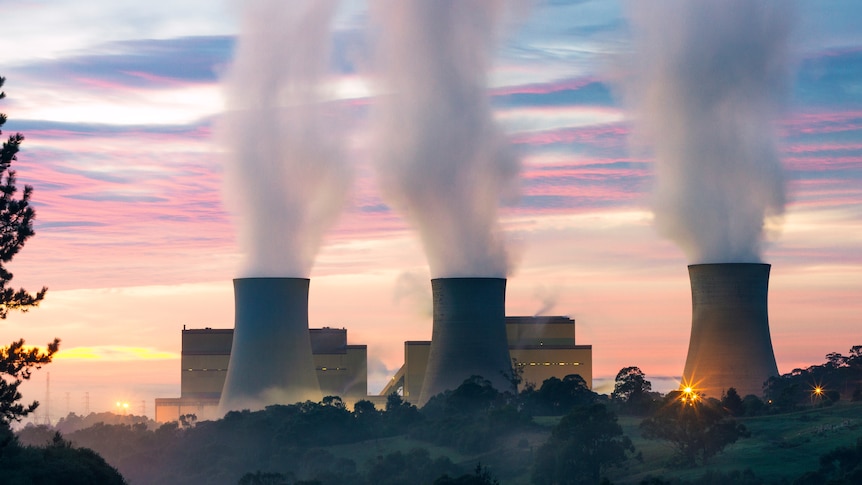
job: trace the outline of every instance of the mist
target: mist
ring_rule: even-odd
[[[448,1],[398,0],[377,0],[371,3],[377,36],[376,79],[382,92],[374,114],[379,150],[377,169],[381,188],[387,201],[418,228],[433,278],[446,277],[505,277],[509,269],[509,259],[498,219],[498,207],[502,198],[513,196],[520,165],[493,119],[486,90],[488,74],[506,8],[506,2],[497,0]]]
[[[226,111],[217,129],[217,137],[224,150],[225,166],[225,202],[239,226],[240,244],[245,257],[240,276],[271,276],[308,277],[324,233],[335,221],[343,206],[350,179],[339,132],[339,122],[328,92],[330,48],[330,25],[338,3],[334,0],[254,0],[243,2],[241,26],[234,61],[224,79]]]
[[[652,149],[656,162],[654,201],[655,222],[659,232],[679,245],[692,263],[760,262],[766,226],[779,224],[786,203],[785,176],[780,162],[775,122],[781,114],[790,78],[789,42],[792,2],[736,0],[669,1],[657,2],[629,2],[634,34],[634,57],[628,61],[634,71],[625,90],[635,113],[636,142],[644,142]]]

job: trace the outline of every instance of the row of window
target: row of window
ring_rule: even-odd
[[[573,363],[565,362],[543,362],[545,363],[539,362],[519,362],[516,364],[520,367],[527,366],[576,366],[583,365],[579,362],[571,362]]]

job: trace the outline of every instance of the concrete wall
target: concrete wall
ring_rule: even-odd
[[[545,316],[523,317],[505,317],[508,344],[510,348],[542,346],[546,345],[557,346],[575,346],[575,322],[571,318],[559,316]]]
[[[367,345],[347,345],[341,352],[329,353],[315,353],[313,356],[321,391],[324,396],[331,395],[339,395],[348,406],[352,406],[356,401],[367,397]]]
[[[439,393],[456,388],[466,379],[475,374],[491,382],[494,387],[503,392],[510,386],[505,376],[511,369],[505,327],[505,296],[506,280],[499,278],[439,278],[432,280],[433,306],[433,323],[431,345],[426,373],[420,397],[420,405],[424,405],[430,398]]]
[[[771,376],[778,375],[770,334],[768,315],[768,286],[770,265],[750,263],[726,263],[722,264],[702,264],[689,266],[692,296],[692,326],[689,349],[683,374],[684,383],[692,385],[709,396],[719,398],[729,387],[734,387],[741,396],[749,394],[762,395],[762,384]]]
[[[182,334],[181,377],[181,397],[219,399],[227,373],[233,336],[233,329],[183,329]]]
[[[404,374],[404,378],[403,397],[413,403],[417,403],[421,396],[421,392],[424,381],[426,371],[431,347],[431,341],[407,341],[405,344],[405,362],[406,370]]]
[[[575,320],[564,316],[541,317],[525,317],[505,317],[508,356],[515,359],[523,371],[520,391],[528,382],[539,386],[550,377],[562,378],[570,374],[579,374],[591,389],[593,384],[592,355],[592,345],[575,345]],[[417,393],[422,387],[428,362],[431,345],[430,341],[407,341],[405,345],[405,354],[403,395],[404,399],[419,404]]]
[[[308,300],[309,280],[302,278],[242,278],[234,280],[235,302],[235,323],[230,362],[220,402],[220,410],[224,412],[245,409],[259,409],[272,404],[287,404],[308,400],[319,401],[322,397],[312,356],[308,325]]]
[[[591,390],[593,385],[592,358],[592,346],[588,345],[556,348],[549,346],[543,346],[510,348],[510,356],[516,360],[518,368],[523,371],[521,383],[518,390],[522,390],[528,383],[532,383],[538,388],[547,379],[553,377],[561,379],[567,375],[574,374],[580,375]]]

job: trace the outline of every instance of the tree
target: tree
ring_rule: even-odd
[[[24,380],[28,380],[31,376],[32,370],[50,362],[54,354],[59,348],[59,339],[55,339],[52,343],[48,345],[46,352],[36,348],[25,349],[23,338],[5,347],[0,347],[0,426],[6,426],[13,420],[18,421],[36,409],[39,403],[35,401],[26,406],[18,402],[22,397],[18,389]]]
[[[5,319],[11,309],[25,312],[30,308],[38,305],[44,297],[47,290],[44,286],[37,294],[31,294],[23,288],[16,290],[7,286],[14,276],[4,266],[18,253],[28,239],[34,235],[33,224],[35,217],[35,211],[30,205],[33,186],[25,185],[21,198],[16,200],[16,172],[10,168],[12,162],[16,160],[20,145],[24,140],[23,134],[17,133],[8,137],[0,150],[0,319]],[[8,117],[0,112],[0,128],[4,125]],[[0,77],[0,89],[5,82],[5,78]],[[0,99],[5,98],[5,93],[0,90]]]
[[[645,413],[650,408],[651,400],[650,392],[651,390],[651,382],[645,379],[645,375],[638,367],[630,366],[620,370],[616,376],[615,381],[615,386],[611,396],[613,400],[621,404],[621,408],[629,412],[637,414]]]
[[[742,398],[739,395],[735,388],[731,387],[726,392],[721,401],[722,406],[733,416],[741,416],[746,413]]]
[[[16,290],[7,286],[13,275],[4,266],[20,251],[27,239],[34,235],[33,226],[35,212],[29,203],[33,188],[29,185],[25,186],[21,199],[14,198],[17,193],[15,171],[10,168],[12,162],[16,160],[20,145],[24,139],[23,135],[16,133],[3,143],[0,153],[0,319],[5,319],[11,309],[25,312],[30,308],[36,306],[44,298],[47,288],[42,288],[35,296],[23,289]],[[55,339],[53,343],[49,344],[46,351],[25,348],[24,340],[19,340],[6,347],[0,347],[0,426],[7,426],[10,421],[20,419],[36,409],[38,402],[34,402],[27,406],[18,403],[22,396],[17,390],[21,383],[30,378],[32,370],[50,362],[53,355],[59,348],[59,340]],[[4,125],[8,117],[0,112],[0,128]],[[5,78],[0,77],[0,89],[5,82]],[[5,93],[0,90],[0,99],[5,98]]]
[[[60,483],[71,485],[103,484],[108,485],[125,485],[126,482],[120,473],[100,456],[90,449],[73,447],[58,434],[50,445],[42,447],[30,447],[12,446],[0,453],[0,470],[2,470],[2,484],[37,484]]]
[[[704,463],[711,457],[721,452],[725,447],[750,434],[744,426],[738,423],[723,410],[720,405],[704,399],[695,393],[687,393],[680,391],[673,391],[667,395],[664,405],[650,417],[641,422],[640,428],[644,438],[668,441],[677,451],[676,458],[679,464],[689,466],[695,465],[699,462]]]
[[[634,451],[634,447],[630,439],[624,435],[615,415],[602,404],[594,404],[587,407],[575,408],[563,418],[553,430],[550,438],[538,451],[532,479],[537,485],[598,483],[602,475],[609,467],[623,465]]]
[[[569,374],[562,379],[551,377],[544,381],[538,390],[526,390],[522,395],[525,404],[532,413],[540,415],[566,415],[573,407],[586,406],[595,403],[598,395],[590,390],[583,378],[577,374]]]

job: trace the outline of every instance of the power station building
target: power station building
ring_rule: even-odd
[[[378,396],[369,396],[367,390],[367,345],[347,345],[347,329],[326,327],[308,329],[316,374],[323,395],[339,395],[348,406],[363,398],[379,404],[385,403],[385,396],[397,391],[407,402],[418,403],[424,382],[432,341],[408,341],[404,343],[405,357],[403,365]],[[528,383],[539,385],[550,377],[562,378],[570,374],[579,374],[592,388],[592,345],[575,345],[575,320],[562,316],[516,316],[504,318],[509,355],[521,372],[521,390]],[[184,329],[182,333],[181,376],[181,394],[179,398],[156,398],[155,405],[157,422],[177,421],[184,414],[194,414],[200,419],[214,419],[219,417],[219,403],[228,370],[234,333],[233,329]]]
[[[576,345],[574,320],[564,316],[513,316],[504,318],[509,355],[521,374],[520,391],[528,384],[539,386],[550,377],[562,378],[571,374],[578,374],[585,380],[588,386],[592,389],[592,345]],[[408,402],[418,403],[424,382],[432,341],[407,341],[404,345],[404,364],[381,392],[382,397],[393,392],[399,392]]]
[[[177,398],[157,398],[155,404],[157,422],[177,421],[182,414],[194,414],[199,418],[216,417],[220,399],[228,370],[234,333],[233,329],[184,329],[182,331],[181,376],[181,396]],[[347,345],[347,329],[325,328],[309,329],[312,354],[317,377],[323,395],[337,395],[351,403],[367,397],[367,345]]]
[[[778,374],[770,333],[768,314],[768,285],[771,266],[767,264],[753,263],[719,263],[689,265],[692,299],[692,327],[688,352],[683,375],[683,385],[690,385],[713,397],[719,397],[733,386],[742,397],[749,394],[762,395],[764,382],[769,378]]]

